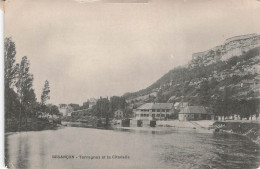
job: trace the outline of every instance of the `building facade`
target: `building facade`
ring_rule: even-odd
[[[190,121],[199,120],[209,120],[214,119],[214,115],[211,113],[206,111],[206,109],[202,106],[185,106],[187,107],[182,107],[180,110],[179,114],[178,115],[178,119],[182,121],[188,121],[192,120]]]
[[[96,106],[97,100],[95,98],[91,98],[88,100],[89,104],[89,108],[92,108],[95,104]]]
[[[120,108],[118,111],[117,109],[114,113],[114,118],[117,119],[123,119],[124,117],[124,113]]]
[[[168,118],[173,112],[174,114],[174,107],[173,103],[147,103],[142,105],[135,110],[135,119],[140,120],[164,120]]]
[[[59,110],[65,118],[65,116],[71,116],[71,112],[75,111],[74,110],[73,107],[69,106],[71,105],[64,104],[60,104],[59,106]]]

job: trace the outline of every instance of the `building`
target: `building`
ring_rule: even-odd
[[[124,112],[120,109],[119,109],[115,111],[114,114],[114,118],[117,119],[123,119],[124,115]]]
[[[74,110],[73,107],[69,106],[71,105],[63,104],[59,104],[59,110],[65,118],[65,116],[71,116],[71,112],[75,111]]]
[[[95,104],[96,106],[97,100],[95,98],[91,98],[88,100],[89,104],[89,108],[92,108]]]
[[[177,110],[179,110],[184,107],[188,106],[188,102],[177,102],[174,104],[174,108]]]
[[[184,106],[186,107],[182,107],[179,113],[178,118],[178,119],[182,121],[197,120],[209,120],[214,119],[214,117],[212,113],[206,111],[206,109],[202,106]]]
[[[147,103],[142,105],[135,110],[135,118],[138,120],[162,120],[167,119],[170,115],[170,114],[174,113],[174,107],[173,103]]]

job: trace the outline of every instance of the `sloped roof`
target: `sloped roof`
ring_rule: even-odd
[[[188,102],[177,102],[173,105],[176,107],[180,106],[178,107],[184,107],[188,106]]]
[[[172,100],[176,98],[176,96],[171,96],[168,100],[168,101]]]
[[[176,102],[174,105],[175,107],[179,106],[180,102]]]
[[[148,110],[153,109],[172,109],[173,107],[173,103],[148,103],[144,104],[137,108],[138,109],[150,109]]]
[[[187,115],[187,113],[194,114],[208,114],[206,110],[203,106],[188,106],[184,107],[182,110],[181,108],[180,114],[182,114],[186,113]]]

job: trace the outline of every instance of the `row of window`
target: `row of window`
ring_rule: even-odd
[[[162,114],[152,114],[152,118],[153,117],[164,117],[168,115]],[[149,117],[149,114],[136,114],[136,117],[141,117],[139,116],[144,117]],[[160,115],[161,115],[162,116],[160,116]]]
[[[168,109],[152,109],[152,112],[170,112],[170,110]],[[150,110],[145,109],[141,109],[141,112],[149,112]]]
[[[184,115],[184,117],[192,117],[193,119],[193,115]]]

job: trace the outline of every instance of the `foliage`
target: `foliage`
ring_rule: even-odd
[[[45,105],[48,99],[49,100],[50,99],[49,92],[50,94],[50,90],[49,83],[46,79],[44,86],[42,90],[41,99],[42,106],[43,105]]]
[[[4,72],[5,86],[9,86],[7,87],[11,88],[17,76],[18,70],[18,64],[15,64],[16,58],[15,58],[16,53],[16,49],[15,44],[12,40],[11,38],[6,38],[4,42]]]
[[[33,116],[34,112],[34,108],[36,103],[36,97],[33,88],[32,89],[33,83],[33,75],[29,73],[30,65],[30,63],[27,57],[25,55],[22,59],[20,64],[18,68],[18,72],[17,81],[15,85],[17,89],[17,92],[20,103],[20,116]]]
[[[5,38],[4,47],[5,47],[4,54],[4,80],[5,84],[4,88],[5,94],[5,118],[6,122],[9,121],[14,121],[18,122],[13,124],[17,125],[12,127],[17,129],[23,127],[21,124],[25,122],[25,126],[27,129],[27,119],[34,119],[38,118],[38,112],[42,111],[43,105],[46,107],[45,103],[49,98],[49,84],[47,80],[44,86],[43,93],[41,99],[41,103],[37,102],[35,93],[33,87],[33,82],[34,78],[30,71],[30,63],[29,59],[25,56],[22,58],[20,64],[16,63],[16,48],[15,44],[10,36],[9,38]],[[51,114],[58,114],[58,107],[53,105],[50,110]]]
[[[60,116],[60,114],[58,106],[50,104],[48,104],[47,107],[47,113],[51,115],[55,115]]]

